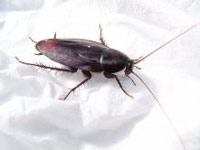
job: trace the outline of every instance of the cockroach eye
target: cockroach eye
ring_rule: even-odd
[[[126,75],[130,74],[132,70],[134,65],[132,60],[128,60],[126,67],[125,72]]]

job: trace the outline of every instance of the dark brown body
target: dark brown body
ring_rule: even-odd
[[[91,72],[102,72],[106,78],[115,78],[119,86],[125,94],[131,97],[133,97],[126,92],[122,86],[120,81],[114,73],[121,71],[125,68],[125,73],[127,77],[128,77],[134,82],[128,75],[132,72],[132,67],[133,69],[134,64],[133,60],[131,60],[124,54],[118,51],[108,47],[103,39],[101,26],[99,26],[100,30],[100,42],[82,39],[57,39],[55,34],[53,39],[42,40],[37,42],[30,38],[36,44],[35,46],[39,53],[35,55],[42,55],[46,56],[52,60],[63,65],[68,68],[61,68],[51,67],[39,64],[34,64],[21,61],[17,58],[17,60],[21,63],[32,66],[36,66],[41,68],[59,71],[69,72],[73,73],[77,71],[77,70],[81,70],[83,74],[86,78],[81,82],[69,91],[66,96],[61,99],[65,100],[69,95],[72,92],[83,84],[90,80],[92,76]]]
[[[64,65],[70,68],[71,69],[78,69],[86,71],[95,72],[105,72],[114,73],[123,70],[126,66],[129,60],[127,56],[120,52],[116,50],[110,48],[106,46],[101,43],[93,41],[81,39],[47,39],[49,40],[44,40],[37,43],[36,46],[37,50],[52,60]]]

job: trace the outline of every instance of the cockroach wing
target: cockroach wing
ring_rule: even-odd
[[[77,69],[90,71],[97,72],[101,72],[102,68],[100,62],[100,58],[102,54],[102,52],[107,50],[109,48],[105,46],[100,43],[93,41],[81,39],[67,39],[63,40],[59,39],[47,39],[49,40],[44,40],[39,42],[36,46],[37,49],[46,56],[52,60],[69,67]]]

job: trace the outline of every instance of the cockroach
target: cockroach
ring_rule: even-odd
[[[100,73],[103,72],[104,76],[109,79],[115,79],[117,82],[121,90],[128,96],[132,98],[133,96],[128,93],[123,87],[117,75],[113,74],[115,73],[124,70],[125,75],[135,84],[134,80],[130,76],[131,73],[137,77],[144,85],[154,98],[160,107],[177,134],[180,141],[185,150],[185,147],[180,138],[178,132],[160,103],[159,102],[155,95],[149,87],[140,76],[133,71],[134,68],[141,69],[135,65],[137,64],[156,52],[173,41],[192,29],[199,24],[195,24],[181,33],[177,35],[173,38],[151,52],[144,56],[142,56],[137,59],[131,59],[126,55],[119,51],[111,48],[107,45],[102,35],[102,30],[101,25],[99,25],[100,33],[100,39],[99,37],[100,42],[90,40],[82,39],[60,39],[56,38],[56,32],[53,37],[55,38],[42,40],[38,42],[29,37],[31,41],[35,43],[35,48],[40,52],[35,55],[43,55],[54,61],[63,65],[68,68],[64,68],[50,67],[45,65],[39,64],[30,63],[22,61],[16,57],[16,58],[20,63],[31,66],[35,66],[41,68],[59,71],[75,73],[78,69],[82,71],[83,74],[86,78],[69,91],[61,100],[66,100],[69,95],[79,87],[88,81],[92,78],[91,72],[96,72]]]
[[[127,96],[132,97],[123,87],[117,75],[113,74],[115,73],[124,70],[126,76],[135,84],[133,80],[129,75],[131,73],[137,77],[147,88],[151,94],[155,97],[153,93],[144,81],[134,72],[133,73],[133,68],[141,69],[135,65],[137,64],[145,59],[160,49],[179,37],[187,32],[196,26],[197,24],[192,26],[188,29],[181,33],[143,57],[142,56],[137,59],[131,59],[126,55],[119,51],[111,48],[107,45],[102,35],[102,28],[99,24],[100,34],[100,42],[90,40],[82,39],[60,39],[56,38],[56,32],[53,37],[55,38],[42,40],[38,42],[34,41],[31,37],[29,37],[31,41],[35,43],[35,48],[40,52],[35,55],[44,55],[50,59],[67,67],[68,68],[60,68],[45,66],[47,65],[29,63],[21,61],[16,57],[19,62],[26,65],[34,66],[46,69],[54,70],[58,71],[75,73],[78,69],[82,71],[83,74],[86,78],[67,93],[64,98],[59,98],[65,100],[66,100],[69,95],[79,87],[91,79],[92,75],[91,72],[96,72],[103,73],[105,77],[111,79],[115,79],[121,89]]]

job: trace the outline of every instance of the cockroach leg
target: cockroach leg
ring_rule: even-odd
[[[54,38],[55,40],[57,35],[55,31],[54,36]]]
[[[103,37],[102,30],[103,32],[103,30],[100,24],[99,25],[100,35],[100,39],[101,43],[105,46],[107,46],[107,45]]]
[[[74,70],[71,70],[63,68],[59,68],[46,66],[42,64],[37,64],[25,62],[20,60],[19,58],[15,57],[18,62],[25,65],[33,66],[45,69],[55,70],[58,71],[69,72],[73,73],[77,71]]]
[[[73,67],[68,66],[69,70],[73,72],[71,73],[77,72],[78,69]]]
[[[33,40],[30,36],[29,38],[33,43],[37,44],[37,41]]]
[[[43,54],[39,52],[40,53],[34,53],[34,54],[39,56],[42,55],[43,55]]]
[[[126,75],[132,82],[136,87],[136,83],[135,82],[130,76]]]
[[[73,88],[68,92],[64,98],[58,98],[61,100],[66,100],[69,95],[73,92],[79,87],[91,79],[92,76],[90,72],[88,71],[84,71],[83,69],[82,74],[83,72],[84,76],[86,76],[86,79],[85,79]]]
[[[107,78],[112,79],[110,78],[115,78],[119,86],[124,93],[128,96],[132,98],[134,97],[131,95],[127,92],[126,92],[121,83],[118,77],[117,76],[117,75],[110,73],[104,72],[104,76]]]
[[[140,70],[143,69],[135,65],[134,66],[136,69]]]

